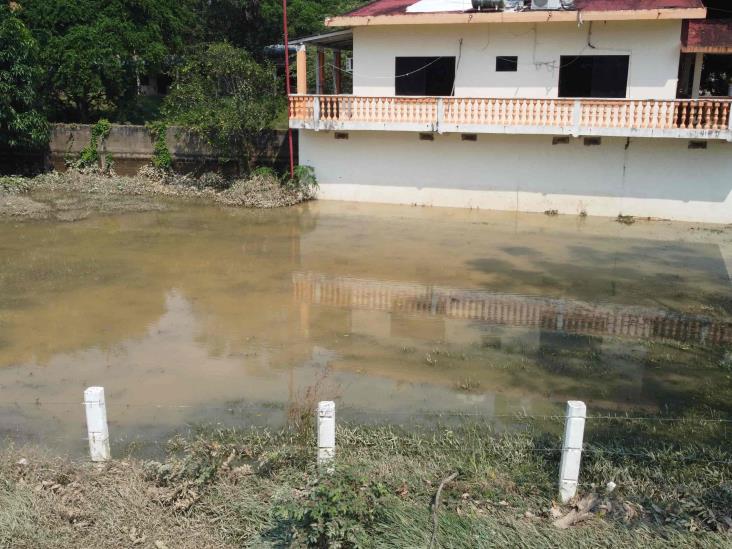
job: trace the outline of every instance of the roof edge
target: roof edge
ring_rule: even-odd
[[[580,10],[564,11],[482,12],[448,13],[415,13],[390,15],[358,16],[346,15],[326,18],[325,25],[329,27],[345,27],[424,24],[468,24],[491,23],[543,23],[585,21],[636,21],[704,19],[707,15],[707,8],[662,8],[643,10],[625,10],[603,11]]]

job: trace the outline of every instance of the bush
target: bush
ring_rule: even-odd
[[[38,64],[38,45],[28,29],[16,14],[21,9],[19,4],[3,2],[0,6],[0,144],[3,148],[36,150],[46,146],[50,135],[48,123],[39,106],[38,83],[42,71]]]
[[[169,121],[188,128],[197,134],[203,136],[222,159],[246,161],[250,156],[250,144],[253,138],[269,126],[283,102],[273,66],[258,64],[246,50],[237,48],[227,43],[214,43],[193,53],[181,69],[170,93],[166,98],[163,111]]]
[[[313,547],[332,548],[361,547],[368,544],[372,528],[384,512],[388,490],[383,484],[371,480],[350,470],[346,470],[319,480],[303,501],[295,502],[275,508],[275,516],[283,522],[290,542],[303,543]]]
[[[200,189],[209,188],[220,191],[226,189],[230,186],[229,182],[221,175],[215,172],[205,172],[198,178],[197,187]]]
[[[299,165],[295,167],[294,176],[284,178],[283,183],[286,187],[300,191],[311,196],[318,187],[318,185],[314,170],[311,166]]]
[[[0,191],[12,193],[24,193],[30,191],[30,184],[28,179],[16,176],[0,176]]]
[[[99,153],[98,148],[106,139],[110,134],[112,126],[110,122],[105,119],[100,119],[91,129],[91,137],[90,142],[87,146],[83,148],[78,159],[73,166],[79,169],[90,168],[94,168],[98,167],[99,159]],[[107,161],[111,159],[108,156]]]
[[[153,166],[159,170],[168,171],[172,169],[172,156],[166,142],[166,138],[168,126],[165,122],[158,121],[147,124],[146,126],[153,140]]]

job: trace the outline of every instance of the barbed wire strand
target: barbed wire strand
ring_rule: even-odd
[[[549,420],[553,421],[566,420],[567,416],[559,414],[528,414],[520,412],[509,414],[493,414],[480,412],[462,411],[430,411],[426,410],[414,411],[367,410],[350,407],[337,407],[340,413],[371,416],[403,416],[412,418],[425,417],[479,417],[489,419],[540,420]],[[152,409],[172,409],[185,410],[189,409],[205,411],[223,411],[227,412],[253,410],[282,412],[287,410],[289,404],[239,404],[227,406],[214,406],[190,404],[164,404],[129,402],[125,403],[107,402],[108,408],[119,410],[129,408]],[[732,424],[732,419],[726,418],[663,417],[653,416],[609,415],[591,415],[585,417],[585,421],[642,421],[655,422],[704,423]],[[21,405],[38,407],[51,406],[84,406],[85,402],[75,401],[38,401],[12,401],[0,407],[17,407]]]

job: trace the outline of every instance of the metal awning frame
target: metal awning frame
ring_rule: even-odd
[[[296,39],[290,41],[290,45],[305,46],[305,47],[312,46],[339,51],[352,51],[353,47],[353,34],[352,29],[346,29],[333,32]]]

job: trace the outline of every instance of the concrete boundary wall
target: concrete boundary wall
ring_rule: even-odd
[[[111,155],[117,173],[124,175],[134,174],[144,165],[149,163],[153,156],[153,140],[147,128],[143,126],[131,125],[113,125],[110,134],[99,149],[102,156]],[[174,168],[182,172],[223,168],[227,172],[238,172],[240,166],[230,163],[221,167],[217,157],[203,139],[182,128],[170,127],[167,132],[166,141],[172,156]],[[65,160],[77,157],[83,148],[89,144],[91,136],[91,126],[76,124],[55,124],[52,128],[48,159],[50,166],[58,170],[65,170]],[[286,132],[271,131],[264,132],[254,144],[254,154],[252,160],[255,164],[281,167],[287,164],[287,151]]]
[[[698,222],[732,223],[732,143],[709,141],[706,149],[689,148],[689,142],[684,140],[635,138],[602,138],[599,145],[587,146],[584,139],[570,139],[568,144],[553,144],[552,136],[519,136],[479,135],[476,141],[462,141],[460,134],[433,135],[433,140],[421,140],[417,133],[350,131],[347,139],[334,139],[334,132],[303,131],[300,137],[300,161],[314,167],[320,184],[320,198],[340,200],[535,212],[555,210],[563,214],[610,216],[627,215]]]

